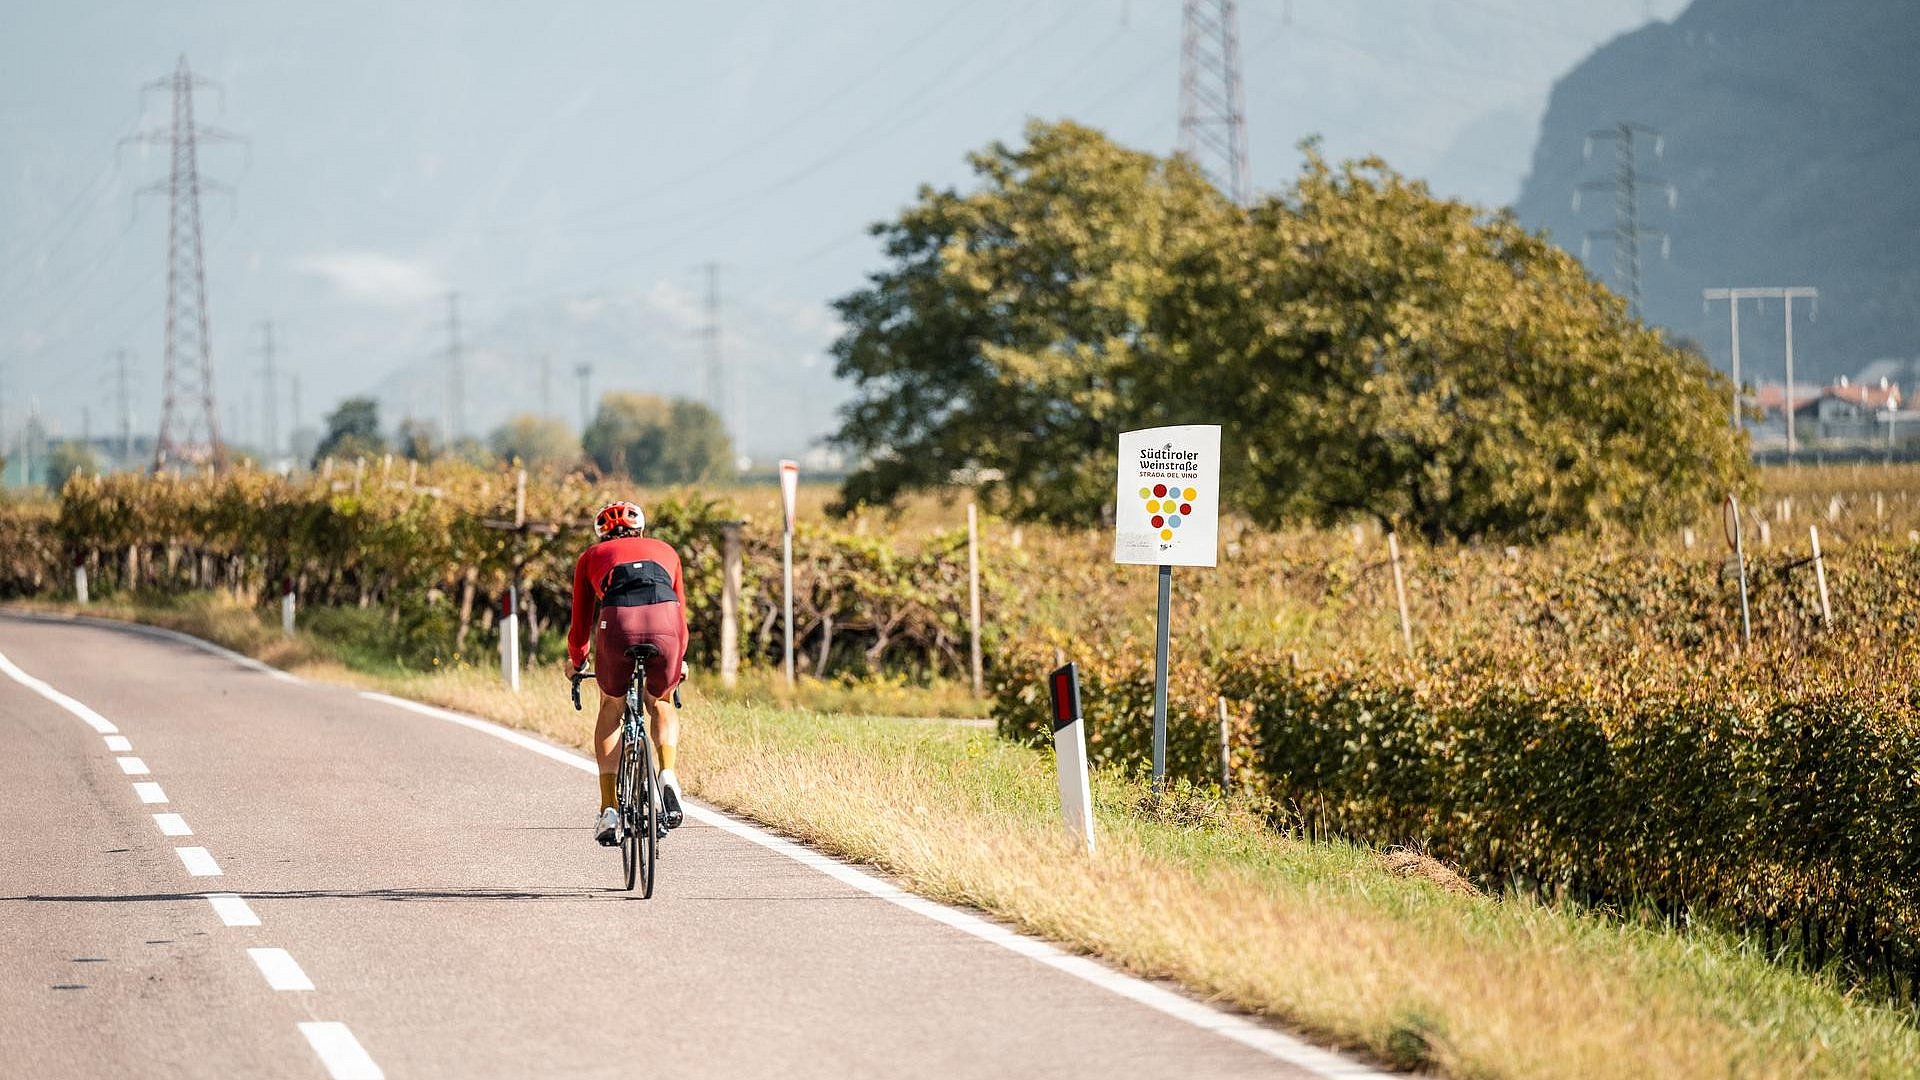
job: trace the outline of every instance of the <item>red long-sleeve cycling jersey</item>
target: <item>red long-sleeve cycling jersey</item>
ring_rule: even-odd
[[[686,598],[679,555],[670,545],[650,537],[618,537],[591,545],[582,553],[576,564],[572,589],[572,616],[568,639],[568,656],[576,668],[584,666],[593,634],[595,614],[610,574],[617,565],[645,560],[657,563],[669,573],[680,611],[682,641],[686,639]]]

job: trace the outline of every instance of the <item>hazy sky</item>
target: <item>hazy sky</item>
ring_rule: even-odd
[[[167,120],[167,95],[138,92],[183,55],[224,90],[199,97],[202,122],[246,135],[247,144],[203,147],[202,171],[236,188],[205,200],[208,283],[222,421],[244,442],[260,437],[259,321],[275,320],[282,371],[300,371],[309,425],[345,395],[377,391],[394,413],[442,416],[446,291],[458,289],[469,356],[466,411],[475,434],[542,399],[538,356],[548,356],[552,411],[576,416],[575,363],[593,363],[595,385],[698,395],[705,262],[718,262],[743,445],[758,455],[798,452],[829,428],[839,399],[824,350],[837,329],[826,302],[858,285],[877,257],[864,225],[898,210],[920,183],[964,183],[966,151],[1017,135],[1026,117],[1076,118],[1143,149],[1170,150],[1176,137],[1180,4],[1174,0],[932,0],[913,3],[306,3],[248,2],[38,4],[7,0],[0,66],[0,423],[11,434],[35,397],[51,425],[77,434],[87,407],[95,434],[115,426],[111,353],[131,350],[136,430],[150,430],[157,415],[163,333],[166,201],[132,193],[167,174],[164,150],[115,146],[124,135]],[[1239,15],[1255,187],[1283,186],[1297,168],[1296,142],[1317,132],[1336,157],[1374,152],[1447,192],[1497,204],[1517,193],[1551,82],[1609,37],[1684,6],[1677,0],[1251,0]]]

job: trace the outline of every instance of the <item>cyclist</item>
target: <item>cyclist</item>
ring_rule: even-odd
[[[603,846],[617,843],[616,776],[619,764],[624,696],[634,676],[635,661],[625,655],[629,646],[651,642],[659,652],[646,662],[645,680],[653,741],[658,749],[662,823],[671,830],[683,819],[679,786],[674,770],[679,715],[670,695],[681,679],[688,635],[681,563],[675,549],[660,540],[643,536],[645,518],[640,506],[620,500],[600,508],[595,519],[596,541],[581,554],[575,568],[566,668],[569,679],[585,666],[590,640],[595,652],[595,675],[601,695],[594,740],[599,775],[600,807],[594,835]]]

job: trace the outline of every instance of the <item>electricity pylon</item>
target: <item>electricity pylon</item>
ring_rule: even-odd
[[[1240,207],[1248,205],[1252,197],[1235,0],[1184,0],[1180,93],[1179,148]]]
[[[1626,288],[1632,313],[1637,319],[1641,312],[1641,266],[1638,241],[1644,236],[1660,237],[1662,259],[1670,252],[1670,239],[1665,231],[1643,228],[1640,223],[1639,192],[1642,187],[1656,187],[1664,190],[1670,211],[1677,205],[1677,188],[1665,180],[1642,173],[1636,164],[1636,137],[1651,137],[1655,159],[1663,156],[1664,138],[1657,129],[1625,121],[1612,127],[1589,132],[1583,148],[1583,159],[1590,160],[1595,141],[1611,141],[1615,147],[1615,170],[1612,179],[1581,182],[1573,192],[1572,207],[1577,212],[1581,207],[1581,192],[1592,190],[1610,190],[1615,196],[1615,223],[1611,230],[1590,230],[1582,241],[1582,258],[1587,257],[1593,238],[1610,238],[1613,244],[1613,275]]]

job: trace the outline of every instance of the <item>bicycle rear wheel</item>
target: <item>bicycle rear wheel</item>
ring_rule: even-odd
[[[634,827],[629,834],[637,838],[636,859],[642,898],[653,896],[660,829],[659,797],[655,777],[651,739],[644,737],[638,740],[638,770],[636,792],[640,796],[633,801]],[[633,889],[633,874],[630,870],[628,888]]]

